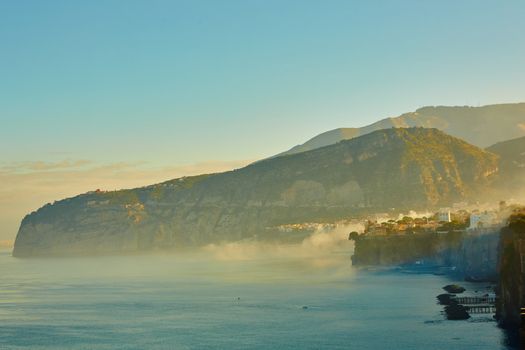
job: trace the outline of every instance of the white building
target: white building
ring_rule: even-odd
[[[470,217],[470,225],[468,229],[470,230],[474,230],[483,228],[487,228],[497,224],[498,222],[498,217],[496,213],[487,211],[483,211],[485,212],[477,213],[472,213]]]
[[[451,215],[450,210],[445,209],[441,209],[437,214],[437,221],[440,222],[451,222]]]

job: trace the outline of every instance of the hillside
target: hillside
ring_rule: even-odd
[[[495,143],[507,140],[525,135],[525,102],[515,104],[506,104],[490,105],[479,107],[448,107],[444,106],[420,108],[414,112],[404,114],[397,117],[384,119],[370,125],[360,128],[341,128],[325,132],[312,138],[306,142],[278,155],[294,154],[333,144],[342,140],[349,139],[383,129],[395,127],[414,127],[437,128],[451,135],[465,140],[479,147],[486,147]]]
[[[278,225],[301,222],[326,222],[348,217],[365,211],[442,206],[474,195],[489,184],[497,168],[498,157],[494,155],[435,129],[405,128],[382,130],[315,150],[261,161],[240,169],[223,173],[184,178],[142,188],[110,192],[92,192],[46,205],[23,219],[15,244],[14,256],[116,253],[200,246],[205,244],[244,239],[294,239],[276,229]]]
[[[512,197],[521,201],[525,200],[525,137],[518,138],[498,143],[485,149],[488,151],[498,155],[500,158],[500,176],[494,185],[507,197]]]

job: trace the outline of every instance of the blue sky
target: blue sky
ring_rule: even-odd
[[[425,105],[474,105],[525,100],[525,19],[525,2],[521,1],[216,1],[29,1],[1,0],[0,5],[0,105],[2,158],[7,161],[56,159],[63,157],[111,161],[148,161],[154,164],[171,164],[219,159],[253,159],[279,152],[323,131],[342,126],[360,126]]]
[[[388,116],[395,116],[425,105],[473,105],[525,101],[525,1],[341,1],[203,0],[181,1],[110,1],[60,1],[0,0],[0,165],[12,172],[13,164],[22,164],[23,171],[44,171],[27,165],[31,162],[50,163],[49,172],[68,164],[136,164],[147,170],[216,162],[222,165],[257,159],[281,152],[321,132],[338,127],[362,126]],[[146,181],[181,174],[165,172]],[[204,166],[198,170],[213,171],[214,166]],[[71,192],[83,189],[73,186]]]

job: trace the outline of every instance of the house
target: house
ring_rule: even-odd
[[[470,217],[470,225],[467,230],[473,230],[490,227],[498,224],[498,217],[495,212],[487,211],[482,212],[473,212]]]
[[[451,222],[451,215],[450,210],[446,209],[441,209],[436,215],[438,223],[439,222]]]

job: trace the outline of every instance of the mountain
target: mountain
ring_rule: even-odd
[[[325,132],[312,138],[306,142],[276,156],[298,153],[311,150],[370,133],[374,131],[388,128],[411,127],[437,128],[451,135],[465,140],[479,147],[486,147],[495,143],[521,136],[525,136],[525,102],[515,104],[506,104],[490,105],[479,107],[448,107],[444,106],[420,108],[414,112],[404,114],[397,117],[384,119],[365,127],[359,128],[341,128]]]
[[[499,166],[500,169],[498,178],[494,185],[502,192],[504,197],[511,197],[522,200],[525,199],[525,137],[522,137],[514,139],[500,142],[487,148],[486,150],[498,155],[500,157]]]
[[[525,136],[497,143],[491,146],[486,148],[487,151],[497,154],[501,157],[501,166],[510,169],[520,169],[525,168]]]
[[[228,172],[176,179],[159,184],[136,189],[108,192],[94,191],[47,205],[23,218],[16,240],[13,255],[18,256],[117,253],[201,246],[206,244],[245,239],[294,239],[294,235],[279,229],[279,225],[309,222],[332,222],[370,211],[381,211],[391,209],[418,209],[445,205],[474,196],[489,184],[497,171],[498,161],[497,156],[435,129],[415,128],[382,130],[307,152],[265,160]]]

